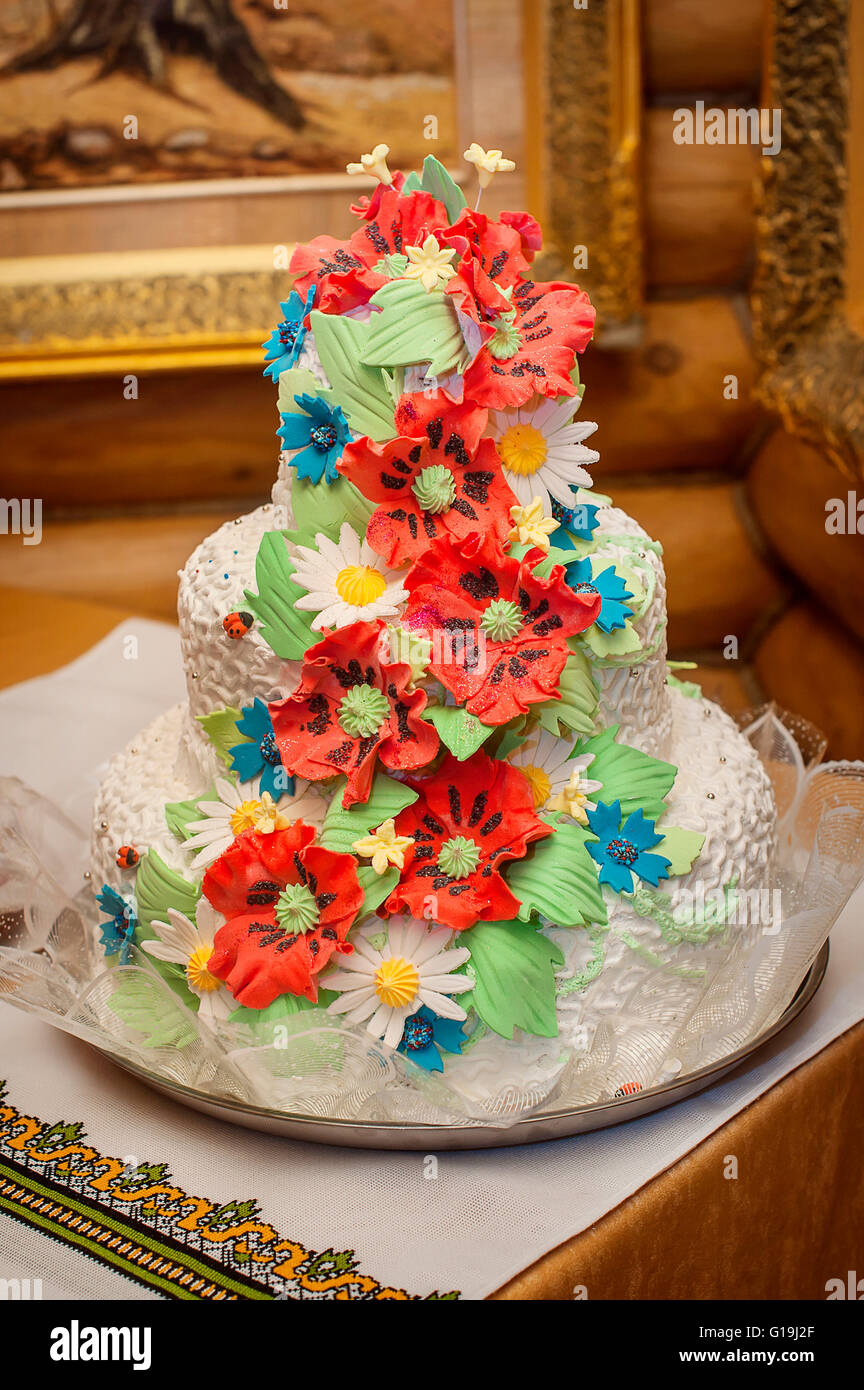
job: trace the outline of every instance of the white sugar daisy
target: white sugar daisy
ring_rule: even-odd
[[[556,400],[535,397],[524,406],[509,411],[490,411],[489,427],[498,449],[506,479],[521,505],[528,506],[539,496],[546,510],[551,510],[551,498],[569,509],[575,504],[571,486],[591,487],[592,479],[585,467],[599,461],[599,453],[584,446],[583,441],[598,428],[594,422],[572,420],[582,400],[579,395]]]
[[[339,970],[320,978],[322,986],[340,992],[340,997],[329,1006],[330,1013],[343,1014],[348,1024],[367,1022],[367,1031],[390,1049],[396,1048],[402,1037],[405,1020],[424,1005],[441,1017],[462,1022],[467,1014],[450,996],[470,990],[474,982],[465,976],[452,973],[470,958],[470,951],[463,947],[447,949],[454,934],[446,928],[430,926],[407,917],[390,918],[384,929],[387,936],[380,950],[373,947],[367,933],[362,931],[353,936],[354,954],[341,957]]]
[[[295,566],[293,581],[308,592],[296,601],[296,609],[318,612],[311,625],[315,632],[328,627],[341,628],[359,620],[368,621],[395,616],[408,595],[399,579],[358,535],[351,525],[346,522],[341,525],[338,544],[319,532],[315,537],[316,549],[296,544],[292,556]]]
[[[237,1007],[236,1001],[221,981],[207,971],[207,964],[213,952],[213,942],[217,931],[225,923],[225,918],[202,895],[197,904],[194,923],[184,914],[174,909],[167,909],[167,922],[153,920],[152,926],[158,937],[142,942],[143,949],[156,959],[183,967],[188,988],[200,1000],[198,1018],[211,1023],[224,1019]]]
[[[526,776],[531,786],[536,810],[563,811],[582,824],[587,824],[587,811],[596,808],[588,796],[601,788],[603,783],[586,777],[586,770],[593,761],[593,754],[583,754],[570,758],[572,743],[542,730],[535,733],[509,755],[507,760]]]
[[[248,783],[237,785],[225,778],[216,778],[214,785],[218,800],[202,800],[196,803],[202,818],[188,822],[186,829],[191,833],[183,848],[195,857],[196,869],[200,871],[214,863],[238,835],[251,828],[264,834],[288,827],[297,819],[316,825],[322,820],[328,803],[310,784],[302,784],[293,796],[282,796],[277,804],[269,793],[256,790],[257,784]]]

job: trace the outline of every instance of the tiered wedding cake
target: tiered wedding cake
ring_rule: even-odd
[[[197,548],[180,575],[179,618],[189,701],[163,714],[112,762],[94,807],[93,877],[103,888],[102,945],[119,962],[140,947],[204,1025],[223,1035],[252,1021],[266,1043],[268,1025],[313,1008],[395,1057],[403,1083],[440,1069],[458,1090],[495,1100],[585,1054],[631,992],[633,971],[661,964],[671,1002],[697,951],[729,931],[728,895],[763,884],[772,854],[774,810],[770,785],[753,750],[724,712],[668,673],[662,547],[591,485],[593,424],[582,420],[577,358],[591,339],[595,312],[578,288],[531,278],[541,230],[527,213],[484,217],[431,157],[420,175],[390,175],[383,146],[361,163],[379,184],[354,210],[359,227],[345,243],[323,235],[294,253],[295,285],[267,347],[267,373],[278,385],[283,451],[271,503],[220,528]],[[482,186],[509,162],[472,146]]]

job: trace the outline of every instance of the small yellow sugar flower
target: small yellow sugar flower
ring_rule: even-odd
[[[404,854],[413,844],[413,837],[397,835],[395,828],[395,821],[391,818],[378,827],[373,833],[354,842],[352,848],[360,857],[371,858],[372,867],[376,874],[382,875],[390,866],[394,866],[400,870],[404,868]]]
[[[346,167],[346,171],[349,175],[364,174],[372,176],[385,185],[392,185],[392,176],[387,164],[387,157],[391,151],[388,145],[380,143],[369,153],[361,155],[360,161],[349,163]]]
[[[553,517],[544,516],[543,504],[540,497],[535,497],[528,506],[515,505],[510,510],[510,515],[514,524],[508,536],[508,540],[524,545],[536,547],[548,553],[550,546],[549,535],[558,528],[559,522]]]
[[[420,280],[427,292],[437,289],[441,282],[445,282],[454,277],[457,271],[450,263],[456,253],[455,248],[441,248],[435,235],[429,234],[421,246],[405,247],[405,254],[409,262],[404,278]]]
[[[580,769],[573,769],[568,784],[551,800],[549,809],[564,812],[572,817],[583,826],[588,824],[587,810],[588,796],[581,786],[582,778]]]
[[[503,172],[512,172],[517,168],[514,161],[502,157],[501,149],[484,150],[477,142],[472,142],[468,150],[464,152],[465,161],[477,166],[479,182],[481,190],[488,187],[496,173]]]

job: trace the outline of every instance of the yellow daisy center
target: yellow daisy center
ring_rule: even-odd
[[[256,829],[264,809],[260,800],[252,799],[243,802],[232,814],[230,821],[231,830],[236,837],[248,829]]]
[[[378,570],[371,566],[351,565],[340,570],[336,577],[335,588],[340,599],[354,606],[362,607],[380,598],[386,588],[386,580]]]
[[[510,427],[498,442],[498,451],[506,468],[519,476],[530,476],[537,472],[546,461],[548,453],[547,443],[542,433],[530,424],[518,424]]]
[[[551,791],[551,780],[543,768],[533,765],[521,765],[519,769],[528,780],[532,791],[535,809],[545,805],[549,798]]]
[[[376,973],[374,983],[378,996],[386,1006],[395,1008],[407,1006],[417,994],[420,981],[419,973],[413,963],[401,957],[391,957],[383,961]]]
[[[222,982],[208,971],[206,967],[213,950],[212,945],[202,945],[195,950],[188,960],[186,968],[186,976],[190,986],[194,991],[207,993],[220,988]]]

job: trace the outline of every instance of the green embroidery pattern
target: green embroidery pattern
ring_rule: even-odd
[[[18,1111],[9,1101],[6,1083],[0,1080],[0,1212],[149,1289],[173,1299],[226,1301],[243,1299],[300,1301],[304,1299],[434,1301],[459,1299],[459,1291],[417,1295],[383,1284],[360,1271],[353,1250],[314,1252],[299,1242],[282,1237],[262,1216],[254,1199],[220,1204],[186,1192],[174,1182],[166,1164],[139,1163],[134,1169],[88,1145],[81,1122],[48,1124]]]

